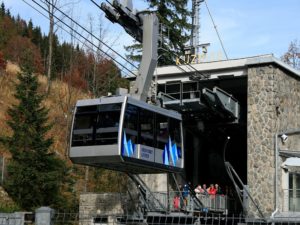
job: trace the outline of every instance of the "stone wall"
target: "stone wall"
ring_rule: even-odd
[[[265,216],[268,218],[275,209],[275,134],[279,132],[283,132],[287,130],[296,129],[300,129],[300,79],[279,68],[275,65],[267,64],[269,65],[259,65],[248,67],[248,99],[247,130],[248,134],[247,143],[248,158],[247,163],[248,173],[247,182],[249,186],[250,193],[257,203]],[[249,214],[258,216],[258,211],[251,202],[248,207],[250,207]],[[281,173],[280,166],[283,160],[278,156],[279,160],[277,170],[279,175]],[[294,148],[300,150],[300,143],[295,140],[293,143]],[[279,181],[278,183],[280,187],[280,176],[278,175]],[[281,189],[280,194],[283,194]]]
[[[168,179],[167,178],[167,174],[143,174],[145,175],[140,175],[140,176],[144,181],[151,191],[156,192],[167,192],[167,183]]]
[[[91,193],[80,194],[79,211],[80,215],[88,216],[96,216],[97,214],[106,215],[117,214],[121,214],[126,213],[124,208],[123,206],[129,207],[126,205],[126,198],[125,200],[126,195],[121,193],[105,193],[101,194]]]
[[[82,218],[80,219],[94,217],[98,215],[104,215],[127,214],[132,214],[136,212],[140,206],[139,203],[139,197],[136,185],[131,182],[129,182],[130,187],[129,189],[131,193],[130,196],[126,193],[103,193],[99,194],[93,193],[85,193],[80,195],[79,209],[79,213]],[[141,175],[141,177],[150,189],[151,191],[156,192],[167,192],[167,174],[149,174],[147,175]]]
[[[93,218],[100,216],[104,217],[107,216],[109,220],[112,215],[121,215],[132,214],[138,206],[137,203],[137,196],[131,196],[130,200],[125,193],[104,193],[100,194],[92,193],[85,193],[80,195],[79,206],[79,217],[81,225],[88,225],[93,224]]]

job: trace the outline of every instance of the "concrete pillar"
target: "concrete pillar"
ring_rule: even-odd
[[[54,215],[54,210],[48,207],[39,207],[35,212],[35,225],[50,225],[54,224],[52,220]]]
[[[168,187],[167,178],[167,174],[165,173],[161,173],[163,174],[144,174],[140,175],[140,176],[149,188],[151,191],[156,192],[167,192],[167,185]]]

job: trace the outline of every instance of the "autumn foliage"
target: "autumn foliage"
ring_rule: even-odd
[[[283,61],[293,67],[297,69],[300,69],[300,42],[297,40],[295,40],[290,43],[290,44],[287,52],[281,57],[282,61]]]
[[[0,71],[3,70],[7,69],[6,68],[6,64],[7,65],[5,60],[3,56],[3,54],[0,50]]]
[[[63,77],[63,81],[69,84],[73,87],[84,90],[86,90],[88,86],[87,83],[87,82],[80,74],[79,70],[76,68],[77,69],[73,69],[73,71],[68,71]]]
[[[115,65],[113,61],[93,52],[65,42],[60,43],[58,36],[54,33],[53,42],[53,49],[52,72],[51,76],[52,80],[58,79],[65,82],[72,87],[79,88],[87,93],[91,93],[95,97],[108,94],[106,92],[114,92],[117,87],[128,87],[128,82],[122,78],[119,68]],[[32,21],[26,22],[18,16],[16,18],[10,15],[9,11],[5,9],[5,5],[3,3],[0,8],[0,49],[3,53],[3,58],[18,64],[22,64],[25,58],[24,56],[30,54],[33,58],[32,60],[34,71],[42,74],[46,73],[48,59],[49,39],[48,35],[42,34],[41,29],[33,25]]]
[[[55,35],[54,37],[53,56],[53,67],[52,86],[51,91],[47,96],[44,103],[49,110],[49,121],[53,122],[54,126],[49,132],[49,137],[53,137],[54,144],[51,148],[51,153],[57,155],[65,160],[70,165],[67,154],[70,140],[69,134],[72,121],[72,110],[77,99],[92,98],[107,94],[107,92],[114,92],[117,87],[128,87],[128,81],[122,77],[119,69],[113,61],[82,48],[65,42],[60,44],[59,38]],[[18,101],[13,97],[15,92],[13,86],[16,82],[16,74],[22,72],[18,66],[24,64],[26,57],[30,58],[33,75],[38,72],[37,77],[40,84],[38,91],[41,95],[45,94],[47,82],[46,76],[43,75],[47,67],[48,47],[48,36],[41,33],[41,29],[33,25],[31,21],[27,22],[18,17],[13,17],[2,3],[0,8],[0,72],[6,68],[6,72],[0,78],[1,97],[0,104],[0,122],[1,128],[0,135],[7,135],[11,134],[11,129],[6,125],[6,121],[12,118],[6,112],[9,107]],[[91,191],[95,190],[100,191],[114,190],[120,186],[115,183],[111,183],[110,178],[116,176],[114,172],[101,170],[90,171],[90,177],[86,188]],[[61,189],[62,194],[68,197],[69,201],[65,202],[71,206],[75,204],[74,198],[79,192],[83,190],[84,168],[77,165],[72,165],[73,171],[68,178],[74,182],[74,192],[69,192],[66,187]],[[0,152],[9,155],[7,149],[0,145]]]
[[[24,60],[26,60],[26,55],[30,54],[33,57],[32,62],[33,60],[33,65],[31,65],[35,68],[35,72],[39,72],[39,73],[43,72],[42,59],[39,49],[27,38],[19,36],[15,36],[9,40],[4,50],[6,57],[10,60],[20,65],[23,64]]]

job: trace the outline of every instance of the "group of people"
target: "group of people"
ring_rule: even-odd
[[[207,188],[206,184],[201,185],[197,185],[194,191],[196,193],[196,197],[199,198],[201,195],[206,196],[204,195],[213,197],[216,195],[221,195],[223,194],[221,189],[219,185],[217,184],[209,184],[211,185]],[[181,194],[181,198],[180,195],[176,195],[173,200],[174,209],[178,209],[183,207],[186,207],[188,203],[188,199],[190,187],[188,184],[184,184],[186,185],[179,185],[179,187]]]
[[[203,186],[199,185],[194,189],[194,190],[197,196],[198,195],[200,194],[205,195],[221,195],[223,194],[221,189],[219,185],[217,184],[213,185],[215,184],[209,184],[211,185],[207,188],[206,184],[201,185]]]

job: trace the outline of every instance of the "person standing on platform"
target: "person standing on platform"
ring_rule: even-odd
[[[188,198],[189,192],[189,188],[188,184],[185,184],[183,188],[182,197],[183,195],[184,207],[186,208],[188,204]]]
[[[214,185],[212,183],[208,189],[208,194],[211,195],[216,195],[216,191],[217,191]]]

